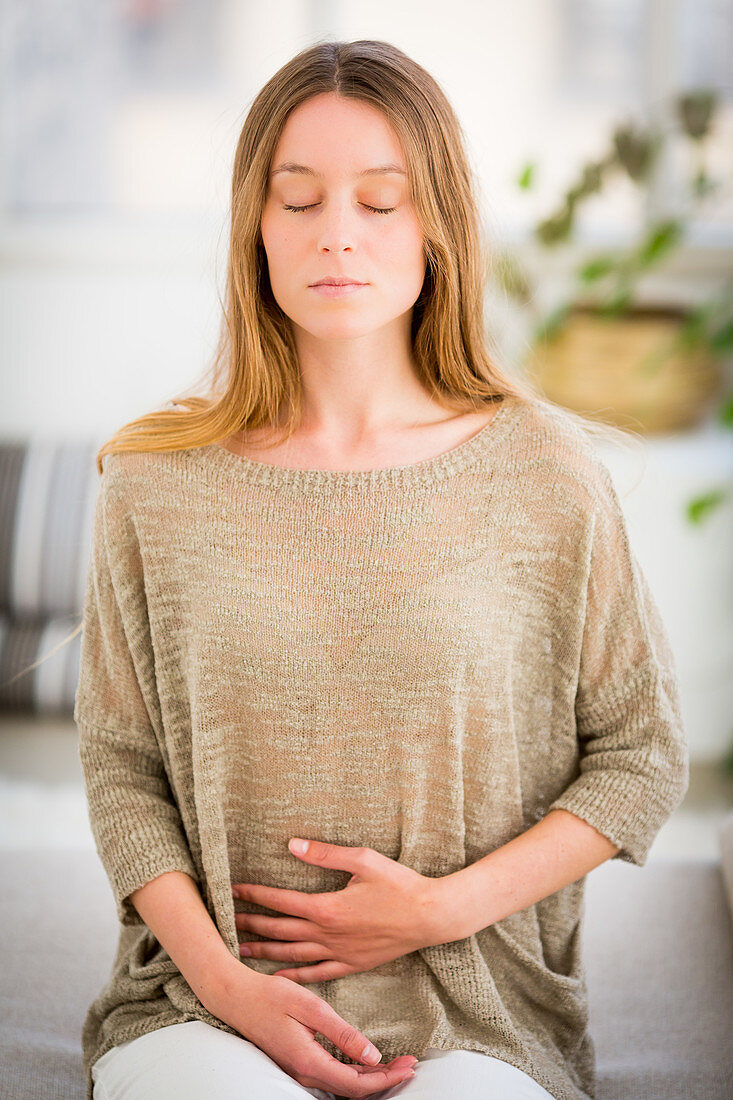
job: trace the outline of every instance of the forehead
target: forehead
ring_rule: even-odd
[[[286,121],[272,156],[269,177],[300,177],[321,180],[330,175],[357,180],[385,176],[396,181],[407,176],[407,166],[398,137],[390,121],[382,111],[363,101],[327,93],[312,97],[292,110]]]

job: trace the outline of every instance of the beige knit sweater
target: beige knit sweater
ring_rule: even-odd
[[[312,892],[345,888],[350,874],[308,864],[289,853],[291,835],[371,848],[430,877],[456,872],[525,831],[555,806],[574,812],[622,848],[617,857],[643,866],[653,839],[686,791],[689,764],[674,661],[662,622],[633,552],[610,475],[587,436],[561,410],[508,397],[488,425],[456,448],[415,464],[357,472],[285,468],[235,455],[217,444],[172,453],[116,454],[105,457],[97,501],[75,710],[91,827],[119,909],[120,942],[110,979],[88,1010],[81,1039],[90,1100],[92,1063],[113,1045],[173,1023],[197,1019],[238,1034],[206,1011],[129,901],[130,893],[164,871],[183,870],[195,879],[220,934],[237,960],[239,939],[265,938],[235,929],[234,911],[269,912],[253,903],[232,901],[230,884],[242,881]],[[431,1047],[485,1051],[521,1068],[560,1100],[594,1097],[594,1062],[581,943],[585,878],[465,939],[419,950],[372,970],[309,986],[379,1046],[384,1061]],[[272,974],[283,962],[252,958],[241,964]],[[331,1055],[348,1060],[329,1040],[321,1040]]]

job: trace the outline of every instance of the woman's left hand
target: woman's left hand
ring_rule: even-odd
[[[343,846],[311,840],[305,853],[297,852],[295,838],[289,842],[290,851],[308,863],[353,872],[349,883],[342,890],[315,894],[254,884],[234,884],[233,895],[291,916],[277,917],[247,913],[235,914],[236,927],[272,938],[269,942],[250,941],[246,944],[252,957],[316,964],[275,972],[297,982],[323,981],[374,968],[425,946],[444,942],[440,937],[437,898],[440,879],[426,877],[370,848]]]

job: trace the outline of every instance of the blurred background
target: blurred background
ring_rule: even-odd
[[[443,86],[463,125],[492,254],[485,319],[496,354],[510,371],[527,372],[554,401],[630,430],[630,448],[601,447],[621,495],[633,544],[659,605],[677,658],[692,765],[689,794],[655,841],[651,857],[716,858],[718,825],[733,805],[733,27],[733,0],[513,0],[401,0],[267,0],[3,0],[0,69],[0,313],[2,392],[0,417],[0,849],[91,848],[72,711],[80,638],[55,650],[79,621],[87,572],[98,447],[122,424],[192,389],[209,363],[218,331],[228,232],[229,188],[234,147],[249,104],[263,83],[294,53],[320,39],[380,38],[398,45],[428,69]],[[50,658],[22,677],[16,671],[50,654]]]

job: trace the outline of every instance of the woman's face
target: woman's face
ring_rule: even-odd
[[[404,318],[408,322],[425,277],[423,235],[410,197],[406,163],[397,137],[382,112],[360,101],[343,99],[326,92],[303,103],[289,115],[273,156],[261,228],[273,295],[287,317],[314,336],[329,339],[364,335]],[[313,288],[318,279],[342,275],[364,285],[337,292]],[[299,170],[277,171],[284,164],[304,166]],[[290,206],[309,208],[291,211]]]

